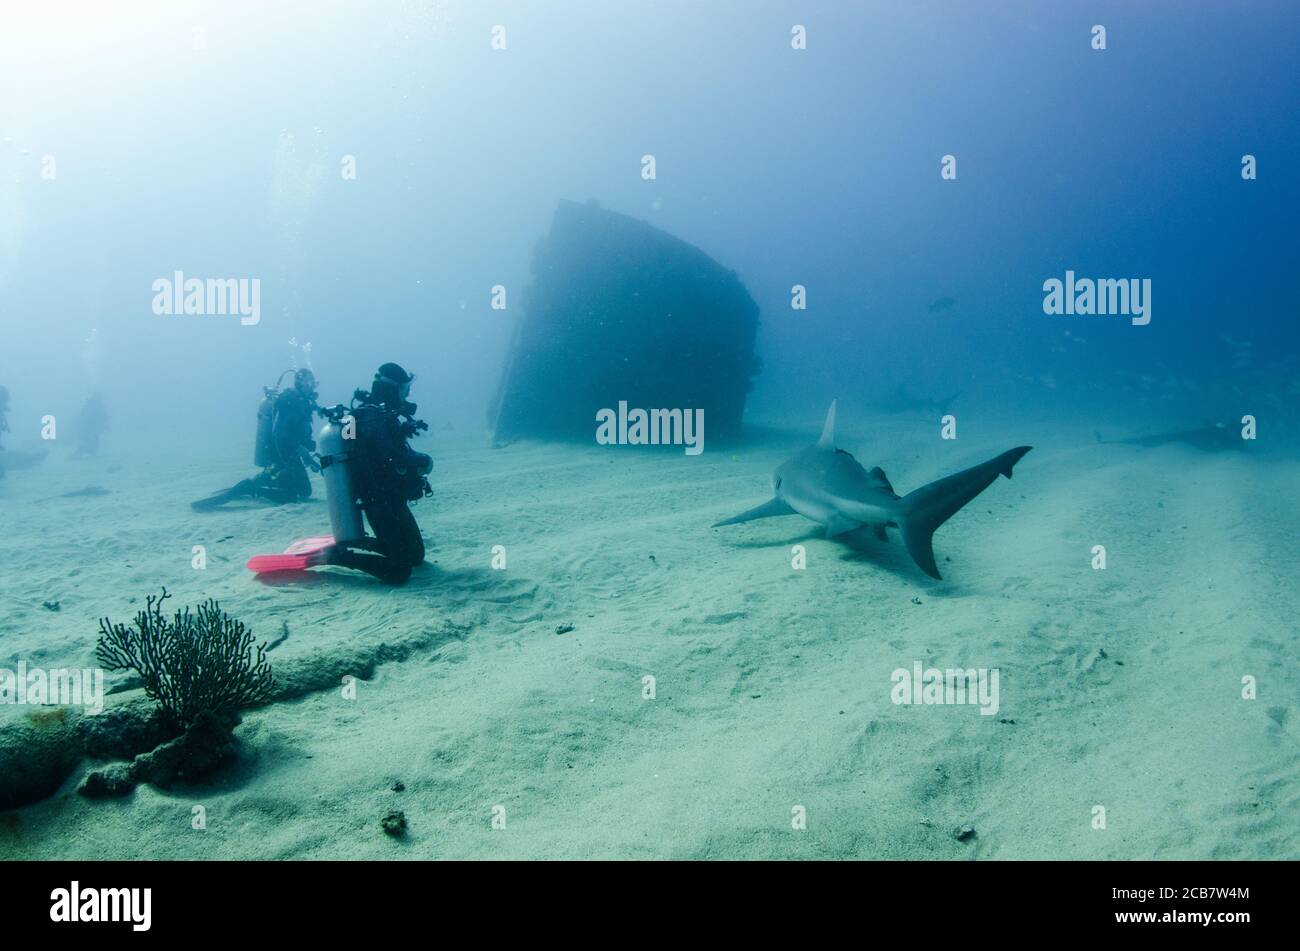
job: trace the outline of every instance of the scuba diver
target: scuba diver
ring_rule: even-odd
[[[325,480],[335,544],[321,551],[314,563],[342,566],[364,571],[389,584],[404,584],[414,567],[424,561],[424,541],[408,503],[432,494],[427,478],[432,468],[432,457],[412,450],[407,441],[429,426],[414,417],[417,407],[407,400],[414,377],[394,362],[381,365],[369,391],[356,390],[350,408],[341,405],[320,411],[330,421],[321,431],[321,465]],[[366,535],[360,519],[362,511],[374,535]]]
[[[31,467],[39,463],[46,457],[47,453],[45,449],[34,451],[6,451],[0,443],[0,480],[6,476],[6,470],[14,470]],[[10,407],[9,403],[10,395],[6,387],[0,385],[0,436],[10,431],[7,417]]]
[[[254,463],[264,468],[256,477],[243,480],[230,488],[190,504],[194,510],[211,510],[238,498],[256,498],[279,504],[305,500],[311,496],[311,485],[306,468],[319,472],[320,468],[312,454],[315,446],[312,436],[312,417],[317,408],[317,381],[311,369],[294,370],[293,387],[284,390],[278,389],[288,371],[282,374],[275,387],[264,388],[264,398],[258,410],[258,424]]]
[[[7,419],[10,397],[7,388],[0,384],[0,436],[10,431]],[[0,462],[0,478],[3,478],[5,473],[4,467],[2,462]],[[0,454],[4,451],[2,443],[0,445]],[[4,458],[0,455],[0,459]]]
[[[108,416],[104,408],[102,398],[99,393],[94,393],[84,403],[74,427],[76,442],[74,458],[92,457],[97,455],[101,436],[108,426]]]

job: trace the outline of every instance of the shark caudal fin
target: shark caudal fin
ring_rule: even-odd
[[[904,543],[911,557],[924,572],[934,578],[941,579],[933,552],[932,537],[937,528],[991,484],[999,474],[1011,479],[1013,467],[1032,447],[1017,447],[981,464],[923,486],[901,498],[901,515],[896,519]]]

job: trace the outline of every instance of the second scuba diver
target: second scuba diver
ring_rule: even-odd
[[[278,504],[305,500],[311,496],[311,483],[306,470],[321,471],[312,454],[315,445],[312,435],[312,417],[317,408],[317,381],[311,370],[304,368],[294,372],[293,386],[287,389],[267,388],[263,402],[258,412],[258,427],[254,462],[264,468],[262,472],[212,496],[192,503],[194,510],[211,510],[236,499],[255,498]]]
[[[97,455],[102,434],[107,430],[109,420],[100,394],[95,392],[84,403],[74,427],[76,442],[74,458],[93,457]]]
[[[9,390],[4,386],[0,384],[0,436],[10,431],[7,416],[9,408]],[[0,462],[0,478],[4,477],[5,470],[2,462]],[[0,445],[0,454],[4,451],[2,443]]]

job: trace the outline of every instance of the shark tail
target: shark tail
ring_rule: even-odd
[[[904,543],[911,557],[924,572],[934,578],[941,579],[932,548],[933,533],[954,514],[983,491],[1000,475],[1011,478],[1013,467],[1032,447],[1017,447],[983,463],[926,485],[904,496],[900,503],[901,511],[896,520]]]

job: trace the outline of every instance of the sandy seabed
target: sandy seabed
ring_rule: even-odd
[[[942,583],[924,577],[897,542],[825,540],[814,524],[793,516],[710,530],[709,524],[765,500],[773,467],[816,435],[815,426],[767,431],[762,441],[690,457],[676,451],[524,444],[489,450],[483,438],[438,434],[434,497],[414,507],[429,544],[429,564],[398,590],[337,568],[265,584],[244,569],[246,558],[327,529],[324,502],[195,514],[187,502],[250,473],[236,464],[162,463],[146,470],[125,455],[88,467],[55,457],[0,484],[0,667],[92,665],[98,617],[126,620],[163,584],[179,606],[213,596],[268,642],[288,630],[271,661],[377,641],[417,645],[404,661],[384,664],[347,699],[340,687],[245,713],[240,760],[208,784],[166,793],[145,785],[124,799],[87,801],[74,791],[89,761],[50,799],[0,816],[0,856],[8,858],[1300,858],[1300,665],[1297,660],[1300,464],[1293,454],[1100,445],[1055,427],[996,426],[945,443],[897,418],[866,418],[839,438],[866,465],[882,464],[900,494],[1023,442],[1036,449],[935,535]],[[891,673],[917,663],[940,668],[997,668],[1000,708],[893,704]],[[407,836],[389,838],[379,820],[392,809],[405,812]],[[191,568],[193,545],[208,549],[207,569]],[[1096,544],[1107,547],[1107,569],[1091,568]],[[1258,699],[1242,699],[1244,676],[1257,679]],[[505,546],[506,570],[492,569],[493,546]],[[794,545],[806,548],[806,569],[791,568]],[[109,495],[60,497],[95,484]],[[194,806],[203,806],[207,828],[193,829]],[[0,721],[28,712],[9,705]]]

